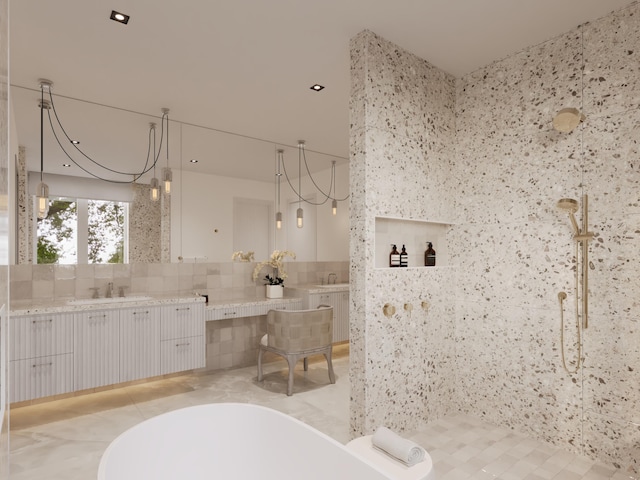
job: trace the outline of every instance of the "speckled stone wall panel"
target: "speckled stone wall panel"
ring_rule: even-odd
[[[155,202],[151,200],[148,185],[138,184],[133,184],[134,192],[133,200],[129,214],[129,259],[131,263],[156,263],[161,261],[161,251],[162,231],[161,227],[162,219],[161,202]]]
[[[640,108],[640,84],[637,80],[640,76],[640,4],[635,3],[628,7],[584,26],[585,80],[585,97],[584,112],[590,116],[598,116]]]
[[[350,42],[352,60],[350,181],[351,203],[351,307],[350,312],[352,401],[351,406],[352,435],[370,433],[381,423],[398,430],[412,430],[430,419],[443,415],[451,408],[454,382],[453,365],[454,310],[445,301],[447,289],[452,288],[453,269],[408,268],[404,269],[375,268],[375,216],[386,216],[427,221],[449,219],[453,214],[448,194],[455,184],[448,173],[452,169],[455,91],[453,78],[369,31],[363,31]],[[395,304],[396,312],[390,319],[384,316],[381,309],[385,303]],[[432,304],[428,310],[422,309],[422,300]]]
[[[20,146],[18,150],[18,156],[16,166],[16,185],[17,207],[16,219],[17,237],[17,264],[26,264],[32,262],[32,254],[33,248],[29,242],[31,226],[30,227],[28,180],[28,175],[26,161],[26,151],[24,146]]]
[[[456,320],[457,372],[456,397],[461,410],[519,430],[571,450],[617,465],[630,474],[639,474],[640,340],[638,316],[640,269],[638,234],[640,227],[640,170],[638,160],[640,133],[638,61],[640,10],[637,4],[472,73],[457,81],[457,108],[456,175],[461,185],[458,203],[458,224],[450,228],[450,258],[460,270],[457,286]],[[559,291],[568,293],[564,308],[564,341],[566,361],[571,369],[577,360],[574,277],[577,257],[569,220],[555,208],[559,198],[568,197],[580,200],[582,194],[589,194],[589,224],[596,237],[590,244],[590,327],[583,332],[584,366],[574,374],[565,373],[561,363]],[[561,134],[550,128],[553,115],[564,107],[579,107],[586,115],[586,121],[571,134]],[[586,66],[583,79],[581,72],[583,59]],[[575,213],[580,224],[582,211]]]

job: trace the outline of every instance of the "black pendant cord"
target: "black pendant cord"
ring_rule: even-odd
[[[139,172],[124,172],[113,169],[101,164],[86,154],[75,144],[71,142],[71,139],[62,125],[54,105],[52,93],[49,91],[51,102],[51,109],[53,110],[56,121],[59,127],[62,131],[69,142],[73,144],[77,151],[88,160],[97,166],[110,172],[120,175],[133,176],[134,181],[120,181],[107,179],[93,173],[88,170],[75,161],[63,146],[59,138],[54,129],[53,123],[50,112],[49,117],[52,130],[59,145],[69,160],[71,161],[82,170],[95,178],[112,183],[123,183],[121,184],[133,183],[140,177],[154,168],[160,156],[160,150],[156,153],[154,147],[153,158],[153,163],[149,166],[149,160],[151,148],[149,139],[149,147],[146,161],[143,169]],[[164,136],[164,123],[161,121],[161,143]],[[162,119],[167,115],[163,114]]]

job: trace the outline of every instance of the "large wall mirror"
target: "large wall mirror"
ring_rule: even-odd
[[[148,146],[154,144],[149,125],[155,123],[155,150],[161,146],[154,175],[161,179],[162,169],[168,165],[174,174],[167,208],[170,216],[170,251],[164,261],[220,262],[230,261],[232,252],[239,249],[255,251],[257,260],[275,248],[285,249],[298,247],[303,261],[347,261],[349,247],[348,200],[339,203],[336,216],[320,190],[327,193],[334,179],[333,196],[343,198],[348,196],[348,159],[313,151],[313,139],[307,139],[302,163],[296,139],[292,139],[291,145],[282,145],[193,124],[169,113],[168,122],[161,122],[161,112],[156,116],[129,111],[56,94],[54,84],[52,91],[55,110],[50,109],[44,113],[43,177],[50,187],[50,195],[84,198],[91,196],[99,199],[130,201],[134,194],[130,182],[134,176],[113,174],[109,169],[124,172],[140,172],[154,160]],[[40,177],[40,88],[15,86],[12,90],[14,126],[19,145],[24,147],[29,177],[29,195],[33,194]],[[284,219],[281,231],[275,228],[275,212],[278,201],[277,188],[278,149],[282,149],[280,204]],[[300,203],[305,213],[305,226],[299,229],[295,225],[295,213]],[[77,148],[58,132],[57,117],[70,138],[80,142]],[[147,186],[154,174],[153,168],[135,181]],[[157,222],[150,215],[142,214],[135,217],[144,231],[144,222]],[[297,192],[299,183],[303,198],[311,202],[300,201]],[[59,137],[53,136],[49,116]]]

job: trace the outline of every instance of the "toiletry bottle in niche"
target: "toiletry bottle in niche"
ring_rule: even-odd
[[[390,254],[390,267],[399,267],[400,265],[400,253],[399,253],[395,244],[392,245],[392,250]]]
[[[408,254],[406,251],[405,245],[403,245],[402,248],[400,255],[400,267],[408,267]]]
[[[427,249],[425,252],[425,266],[435,266],[436,264],[436,252],[433,248],[433,246],[431,242],[427,242]]]

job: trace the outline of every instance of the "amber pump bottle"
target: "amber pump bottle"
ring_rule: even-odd
[[[405,245],[403,245],[402,248],[400,255],[400,267],[408,267],[408,254],[406,251]]]
[[[392,245],[392,250],[390,254],[390,264],[389,262],[390,267],[400,267],[400,253],[399,253],[395,244]]]
[[[425,266],[435,266],[436,264],[436,252],[433,248],[433,246],[431,242],[427,242],[427,249],[425,252]]]

